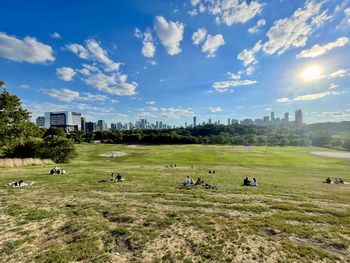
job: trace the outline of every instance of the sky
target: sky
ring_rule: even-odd
[[[275,117],[283,117],[284,112],[289,112],[292,117],[296,109],[303,109],[305,123],[350,120],[350,0],[173,0],[109,0],[99,1],[85,0],[35,1],[3,0],[0,9],[0,77],[6,84],[7,89],[20,97],[24,107],[31,111],[33,119],[48,111],[78,111],[89,121],[105,120],[110,123],[135,121],[145,117],[149,122],[162,121],[169,124],[182,125],[186,122],[191,123],[193,116],[197,116],[197,123],[220,120],[223,124],[229,119],[261,118],[275,111]]]

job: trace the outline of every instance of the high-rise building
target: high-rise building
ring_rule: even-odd
[[[228,118],[227,123],[227,125],[231,125],[231,119]]]
[[[232,119],[231,122],[233,124],[238,124],[240,122],[236,119]]]
[[[95,132],[96,130],[96,123],[94,122],[86,122],[85,125],[85,131],[88,132]]]
[[[219,126],[220,124],[220,120],[219,119],[217,123],[218,123]]]
[[[295,111],[295,124],[297,127],[301,127],[303,124],[303,114],[301,109],[297,109],[299,110]]]
[[[285,113],[284,114],[284,123],[288,123],[289,121],[289,113],[287,112]]]
[[[63,128],[66,132],[70,132],[76,130],[81,130],[81,113],[75,112],[65,111],[61,111],[63,112],[46,112],[45,115],[45,126],[46,128],[55,127]]]
[[[86,128],[86,123],[85,125],[86,122],[84,117],[81,117],[81,130],[85,132]]]
[[[106,131],[107,129],[107,125],[105,121],[103,120],[98,120],[96,128],[96,131]]]
[[[274,112],[271,112],[271,122],[274,122],[275,120]]]
[[[185,128],[187,128],[187,122],[185,122]]]
[[[117,124],[115,123],[111,123],[111,131],[116,131],[117,129]]]
[[[264,124],[267,125],[268,124],[270,120],[269,116],[264,116],[263,119]]]
[[[212,124],[212,120],[210,118],[208,121],[208,124]]]
[[[43,116],[38,116],[36,120],[36,125],[41,128],[45,127],[45,117]]]
[[[197,119],[195,115],[193,118],[193,126],[196,127],[197,125]]]

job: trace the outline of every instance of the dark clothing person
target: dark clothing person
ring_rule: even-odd
[[[329,177],[327,178],[326,179],[324,182],[325,183],[331,184],[331,179]]]
[[[245,178],[243,182],[243,185],[246,186],[250,186],[251,185],[251,181],[247,178]]]

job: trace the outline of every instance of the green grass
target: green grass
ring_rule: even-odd
[[[0,262],[189,262],[279,262],[350,262],[350,185],[328,185],[321,182],[327,177],[341,177],[346,181],[350,181],[350,161],[314,156],[311,151],[328,151],[320,148],[278,147],[249,147],[182,145],[145,146],[131,147],[124,145],[92,145],[85,144],[77,146],[78,157],[69,164],[60,165],[69,175],[48,175],[51,167],[35,166],[0,169],[0,184],[5,186],[8,182],[22,180],[35,182],[33,186],[20,188],[0,187]],[[194,179],[200,177],[209,183],[217,185],[217,189],[183,189],[179,187],[187,174]],[[120,172],[127,180],[121,183],[98,182],[109,177],[112,172]],[[255,188],[240,186],[244,177],[257,178],[259,186]],[[127,152],[127,156],[116,158],[107,158],[98,156],[111,151]],[[166,164],[176,164],[176,169],[166,169]],[[215,170],[215,174],[209,174],[208,170]]]

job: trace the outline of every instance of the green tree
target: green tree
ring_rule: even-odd
[[[50,135],[46,137],[45,137],[43,142],[41,146],[40,155],[41,157],[50,159],[57,163],[61,163],[68,162],[74,157],[76,156],[76,150],[75,152],[74,142],[71,140],[60,136],[54,135]]]
[[[348,150],[350,150],[350,137],[346,139],[345,138],[343,145],[344,148]]]
[[[49,136],[56,136],[66,138],[66,134],[64,130],[62,128],[54,127],[50,127],[50,128],[45,131],[47,132],[45,132],[43,137],[45,138]]]
[[[27,129],[30,117],[30,113],[26,110],[21,107],[21,103],[19,98],[15,95],[11,95],[7,90],[3,88],[4,82],[0,80],[0,154],[11,151],[15,147],[18,145],[23,144],[28,136],[28,131]]]

